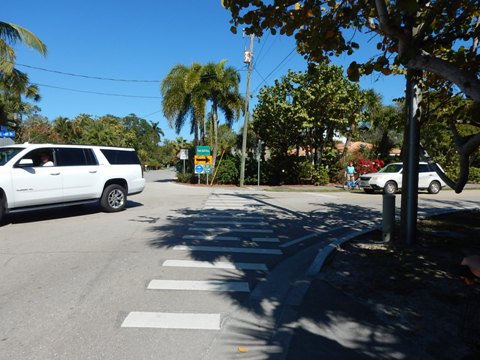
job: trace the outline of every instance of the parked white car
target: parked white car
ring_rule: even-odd
[[[140,193],[144,190],[145,182],[142,166],[134,149],[115,147],[72,145],[30,144],[23,144],[0,147],[0,221],[5,214],[23,211],[96,202],[107,212],[114,212],[124,210],[127,202],[127,196]]]
[[[378,172],[365,174],[360,176],[359,186],[367,193],[372,193],[376,191],[382,191],[387,194],[392,194],[402,189],[402,181],[403,163],[391,163],[383,168]],[[426,190],[431,194],[437,194],[446,185],[445,183],[428,163],[424,162],[419,162],[419,179],[418,186],[419,190]]]

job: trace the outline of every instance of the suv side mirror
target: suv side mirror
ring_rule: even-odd
[[[33,167],[33,160],[28,158],[24,158],[20,160],[17,165],[19,167]]]

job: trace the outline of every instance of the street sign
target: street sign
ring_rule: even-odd
[[[180,159],[183,160],[188,160],[188,149],[181,149],[180,152]]]
[[[195,165],[199,164],[204,165],[212,165],[213,163],[213,157],[211,156],[203,156],[195,155],[194,160]]]
[[[202,165],[196,165],[194,171],[195,169],[195,174],[203,174],[204,172],[204,166]]]
[[[210,146],[197,146],[196,149],[196,155],[210,156]]]
[[[212,174],[213,170],[212,172],[213,168],[212,165],[206,165],[204,166],[205,174]]]
[[[15,131],[1,130],[0,133],[0,137],[4,138],[5,137],[10,138],[14,138],[15,136]]]

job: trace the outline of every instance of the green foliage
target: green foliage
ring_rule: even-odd
[[[330,182],[330,178],[329,171],[328,169],[322,166],[315,166],[315,167],[312,173],[312,181],[314,185],[319,186],[325,185],[329,183]]]
[[[176,160],[169,159],[164,163],[159,143],[162,132],[157,123],[150,123],[131,114],[123,118],[106,115],[96,119],[82,113],[72,120],[60,117],[51,122],[47,118],[37,115],[30,116],[19,125],[16,142],[49,143],[65,143],[132,147],[136,149],[142,163],[151,169],[173,164]]]
[[[355,128],[355,124],[360,120],[360,114],[364,99],[357,84],[353,84],[344,77],[342,68],[337,66],[318,65],[309,67],[308,72],[290,72],[273,86],[264,87],[260,92],[258,103],[253,114],[253,128],[274,156],[287,156],[291,153],[291,149],[304,149],[310,154],[316,155],[313,159],[316,164],[325,163],[325,158],[333,147],[335,133],[349,134]]]
[[[287,156],[275,156],[264,162],[262,162],[262,165],[265,169],[265,183],[269,185],[276,185],[299,184],[306,180],[301,177],[305,175],[305,170],[303,170],[305,159],[304,157],[299,157],[295,155],[291,155]]]
[[[474,167],[470,167],[469,180],[471,183],[480,184],[480,168]]]
[[[238,157],[228,156],[224,156],[221,162],[217,163],[218,168],[217,173],[215,179],[215,183],[220,184],[239,184],[239,161]]]
[[[177,182],[184,183],[192,183],[190,184],[196,183],[198,182],[198,178],[197,175],[191,172],[186,172],[185,174],[181,171],[179,171],[176,173],[177,177]]]

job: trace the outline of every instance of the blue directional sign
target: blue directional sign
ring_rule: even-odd
[[[204,172],[204,166],[202,165],[196,165],[195,168],[195,174],[203,174]]]
[[[13,131],[1,130],[0,133],[0,137],[3,138],[7,137],[8,138],[14,138],[15,136],[15,131]]]

